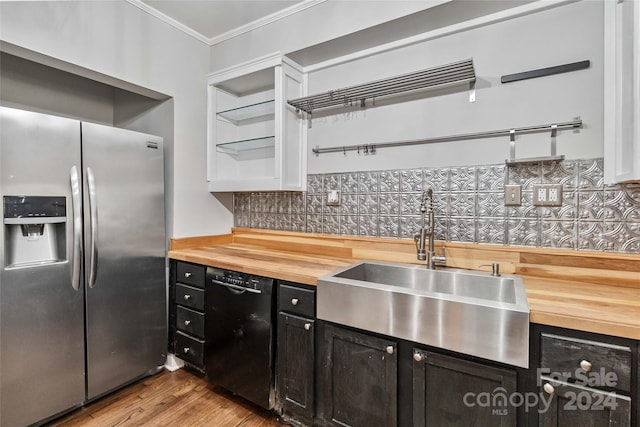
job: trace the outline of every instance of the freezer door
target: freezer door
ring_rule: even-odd
[[[85,187],[85,248],[87,343],[87,395],[90,400],[135,379],[165,363],[167,347],[166,302],[166,266],[164,202],[163,149],[161,138],[135,132],[82,122],[83,160]]]
[[[71,171],[73,166],[80,173],[80,122],[73,120],[8,108],[0,106],[0,190],[2,198],[3,220],[0,229],[0,426],[28,425],[81,404],[85,398],[84,366],[84,296],[81,281],[72,279],[73,272],[79,280],[81,270],[80,247],[81,238],[80,181],[76,182],[76,235],[74,229]],[[42,226],[21,224],[30,220],[20,213],[13,215],[4,208],[6,196],[47,196],[46,202],[55,200],[56,209],[66,211],[66,216],[47,219],[53,221]],[[43,211],[23,203],[18,210],[38,214]],[[77,258],[72,260],[75,251]]]

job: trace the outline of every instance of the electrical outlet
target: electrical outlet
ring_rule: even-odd
[[[550,187],[548,190],[547,199],[550,204],[559,205],[561,205],[561,197],[562,187],[556,188],[558,187]]]
[[[533,185],[533,206],[558,207],[562,206],[562,194],[563,188],[562,184],[542,184],[538,185]]]
[[[533,189],[534,193],[533,204],[535,206],[542,206],[546,204],[547,200],[547,188],[541,185],[539,186],[534,186]]]
[[[505,185],[504,190],[505,191],[504,198],[504,202],[505,206],[521,206],[521,185]]]
[[[340,204],[340,192],[336,190],[331,190],[327,192],[326,206],[339,206]]]

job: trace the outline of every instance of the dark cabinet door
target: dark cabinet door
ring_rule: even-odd
[[[359,426],[366,427],[377,426],[392,427],[397,425],[397,342],[383,339],[322,323],[320,355],[318,373],[318,399],[317,403],[318,421],[321,425]]]
[[[414,349],[413,380],[414,427],[482,427],[491,426],[504,427],[516,425],[516,408],[509,407],[509,399],[516,391],[516,371],[493,367],[431,352]]]
[[[538,409],[540,413],[539,418],[539,427],[627,427],[631,426],[630,403],[630,398],[614,393],[588,388],[566,383],[546,381],[542,379],[541,402]]]
[[[315,353],[314,338],[315,322],[316,321],[280,312],[278,321],[277,366],[276,382],[277,402],[284,412],[293,416],[298,420],[311,424],[314,416],[314,361]]]

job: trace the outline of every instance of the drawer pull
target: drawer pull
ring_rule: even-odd
[[[420,362],[422,361],[422,357],[421,354],[416,352],[416,354],[415,352],[413,358],[416,362]]]
[[[190,272],[185,272],[184,275],[187,279],[188,278],[192,276],[192,273]]]
[[[390,345],[386,347],[386,352],[389,354],[393,354],[394,352],[394,347]]]
[[[190,348],[188,347],[184,347],[183,350],[184,354],[188,354],[190,350]]]
[[[188,301],[191,297],[191,295],[189,294],[185,294],[183,297],[185,301]]]
[[[543,387],[543,389],[546,393],[550,394],[553,394],[555,391],[554,387],[549,383],[545,383]]]
[[[309,323],[305,323],[304,328],[305,330],[309,331],[311,328],[311,324]]]
[[[295,306],[298,304],[299,300],[300,299],[294,298],[291,299],[291,304]]]
[[[587,372],[591,371],[592,367],[592,365],[589,361],[585,360],[582,360],[580,363],[580,368],[586,372]]]
[[[187,327],[191,322],[191,320],[185,320],[184,323]]]

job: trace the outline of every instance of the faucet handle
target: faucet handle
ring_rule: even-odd
[[[414,235],[414,240],[416,248],[417,254],[417,259],[421,261],[426,260],[426,249],[425,245],[426,237],[426,231],[424,227],[419,230],[419,232]]]
[[[441,246],[441,254],[443,255],[435,255],[435,250],[434,252],[430,252],[430,256],[433,263],[446,264],[447,260],[445,250],[445,245]]]
[[[500,276],[499,267],[500,269],[500,264],[498,263],[493,263],[491,264],[487,264],[479,265],[479,267],[492,267],[492,276]]]

